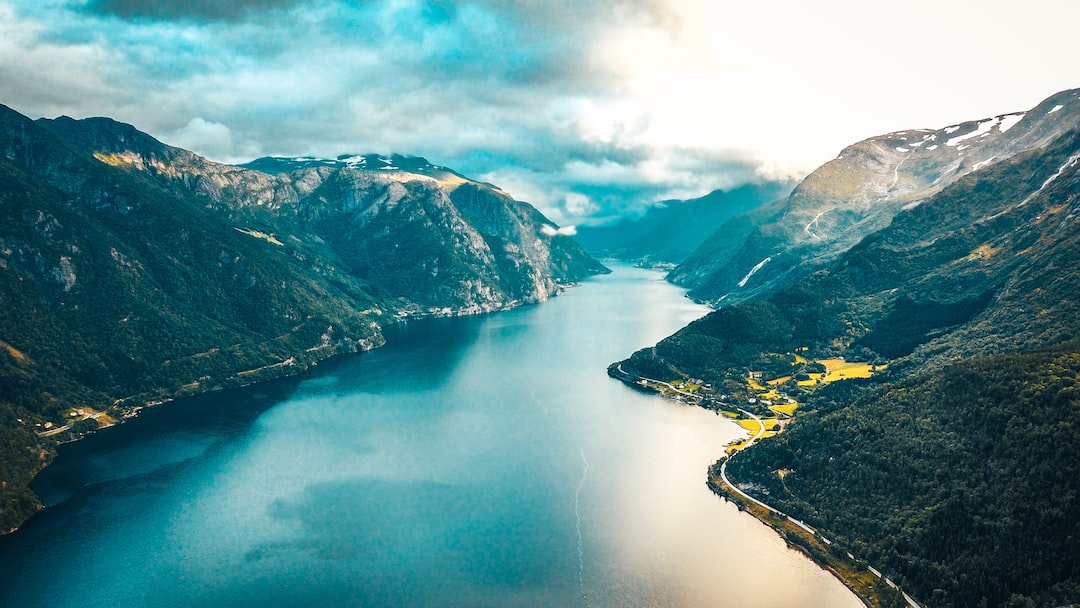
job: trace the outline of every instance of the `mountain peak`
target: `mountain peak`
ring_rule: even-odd
[[[241,165],[241,167],[273,175],[277,175],[322,168],[345,169],[362,172],[373,172],[388,175],[402,175],[410,179],[418,177],[434,180],[445,190],[451,190],[465,183],[478,183],[446,167],[433,164],[423,157],[398,154],[383,155],[371,153],[365,154],[344,154],[332,159],[311,156],[281,157],[274,156],[262,157]],[[481,184],[493,188],[489,184]]]
[[[743,301],[767,295],[795,281],[859,242],[863,237],[888,225],[898,213],[910,211],[961,178],[1024,152],[1045,147],[1080,123],[1080,88],[1057,93],[1027,112],[1011,112],[934,129],[911,129],[870,137],[844,148],[839,155],[804,178],[776,213],[749,215],[719,236],[730,243],[722,247],[704,245],[673,272],[671,280],[691,288],[692,297],[708,301]],[[721,260],[712,252],[725,251]]]

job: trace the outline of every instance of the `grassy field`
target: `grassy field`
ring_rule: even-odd
[[[862,378],[869,378],[877,371],[883,370],[886,366],[875,366],[865,362],[849,362],[839,358],[821,359],[815,361],[826,367],[826,374],[817,373],[809,374],[811,379],[797,382],[799,386],[809,387],[847,379]]]
[[[761,426],[756,420],[752,419],[741,419],[737,421],[740,426],[749,431],[752,435],[757,433],[761,430]]]
[[[857,378],[869,378],[879,369],[883,369],[885,366],[878,368],[868,363],[862,362],[848,362],[843,359],[824,359],[816,361],[826,367],[827,371],[822,380],[823,384],[839,380]]]
[[[774,405],[770,406],[770,410],[783,415],[789,416],[793,416],[798,406],[797,402],[796,404]]]

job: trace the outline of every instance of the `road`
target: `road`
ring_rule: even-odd
[[[783,517],[785,517],[794,522],[794,520],[785,514],[745,493],[729,480],[726,475],[726,467],[728,463],[728,459],[726,457],[721,465],[720,472],[723,482],[732,490],[747,500]],[[761,419],[748,411],[741,408],[737,408],[740,412],[756,421],[760,425],[757,433],[740,449],[745,449],[761,438],[765,431],[765,425]],[[805,523],[801,525],[805,528]]]
[[[97,420],[104,415],[104,412],[95,412],[91,414],[84,414],[76,421],[74,421],[63,426],[36,433],[40,437],[46,437],[53,436],[71,429],[74,423],[91,418]]]
[[[741,497],[787,520],[830,545],[831,541],[820,534],[812,527],[745,493],[729,480],[726,475],[726,467],[730,458],[725,457],[720,468],[720,476],[725,485]],[[757,416],[743,408],[736,408],[739,412],[758,422],[758,430],[741,449],[745,449],[751,446],[764,435],[766,428],[764,422]],[[680,390],[666,382],[641,376],[627,374],[620,363],[617,368],[620,373],[627,377],[635,377],[639,379],[669,387],[673,391],[689,397],[699,397]],[[922,608],[915,600],[901,589],[900,591],[908,605],[912,608]],[[879,578],[883,578],[890,586],[897,588],[895,583],[870,566],[868,570]]]
[[[817,536],[827,544],[833,544],[830,540],[821,535],[812,527],[745,493],[729,480],[726,475],[726,468],[729,459],[725,458],[720,467],[720,476],[726,486],[743,498],[779,516],[784,518],[813,535]],[[748,448],[764,434],[766,428],[760,418],[745,410],[738,408],[740,412],[753,419],[759,423],[759,430],[742,449]],[[922,608],[912,597],[902,590],[900,590],[905,600],[911,608]],[[885,577],[878,570],[868,566],[868,570],[879,578],[883,578],[891,587],[898,588],[891,580]]]
[[[631,374],[628,373],[623,370],[621,363],[616,367],[620,373],[628,377],[632,376],[645,381],[666,386],[673,391],[682,395],[700,400],[700,396],[693,393],[686,392],[679,389],[667,382],[659,380]]]

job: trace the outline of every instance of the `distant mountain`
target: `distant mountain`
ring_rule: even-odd
[[[747,378],[754,369],[761,382],[805,402],[785,431],[733,456],[727,470],[734,483],[828,536],[838,556],[850,551],[878,567],[925,606],[1066,606],[1080,601],[1080,402],[1077,386],[1080,363],[1080,118],[1075,90],[1052,97],[1020,120],[1014,115],[916,135],[921,147],[937,144],[955,158],[968,150],[1000,157],[988,162],[958,161],[945,170],[894,171],[918,195],[905,200],[883,225],[836,254],[829,249],[847,238],[834,231],[866,230],[873,210],[861,216],[850,211],[822,229],[803,205],[819,182],[843,183],[849,192],[879,192],[881,171],[833,161],[797,188],[785,207],[759,210],[743,218],[745,243],[782,230],[805,245],[784,250],[781,256],[816,254],[809,269],[767,275],[773,287],[756,289],[768,297],[729,304],[612,367],[623,377],[646,376],[671,381],[691,377],[715,388],[715,399],[775,416],[762,402],[752,402]],[[869,379],[841,381],[808,390],[795,373],[806,361],[842,358],[888,368]],[[872,148],[880,159],[882,142],[876,138],[847,149],[845,157]],[[921,158],[924,169],[945,157]]]
[[[741,186],[730,191],[716,190],[702,197],[688,200],[669,200],[649,209],[643,217],[633,220],[624,220],[615,225],[596,227],[577,227],[576,240],[589,251],[621,259],[650,264],[679,264],[730,218],[750,211],[788,195],[795,184],[775,181]]]
[[[263,157],[239,166],[274,175],[286,174],[311,169],[351,169],[359,171],[371,171],[391,175],[397,174],[431,178],[451,189],[456,186],[467,182],[478,183],[449,168],[432,164],[422,157],[408,156],[397,154],[386,156],[374,154],[342,155],[334,159],[325,159],[314,157]],[[482,183],[482,185],[495,189],[491,184]]]
[[[26,486],[35,471],[47,462],[57,439],[66,439],[125,416],[148,403],[295,373],[332,354],[368,349],[383,343],[381,327],[407,317],[471,314],[545,300],[569,283],[606,270],[532,207],[501,191],[415,157],[351,157],[335,160],[260,159],[251,164],[262,170],[220,164],[162,143],[132,127],[105,118],[32,120],[0,105],[0,480],[0,526],[15,527],[38,504]]]
[[[669,280],[689,288],[692,298],[713,303],[745,301],[766,296],[790,285],[831,261],[869,234],[886,227],[899,212],[915,208],[953,182],[1024,152],[1043,147],[1069,130],[1080,117],[1080,94],[1076,90],[1057,93],[1028,112],[1007,114],[935,130],[919,129],[896,132],[871,138],[844,149],[837,158],[816,170],[796,187],[782,204],[733,218],[670,274]]]

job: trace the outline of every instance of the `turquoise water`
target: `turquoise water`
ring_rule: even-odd
[[[423,321],[402,328],[383,349],[326,362],[302,377],[173,403],[65,448],[34,486],[49,507],[12,537],[0,539],[0,604],[7,606],[682,606],[809,607],[862,605],[843,586],[760,524],[707,491],[706,468],[742,430],[709,412],[638,393],[605,376],[606,365],[654,342],[705,312],[655,272],[620,266],[613,275],[593,279],[544,304],[482,317]]]

